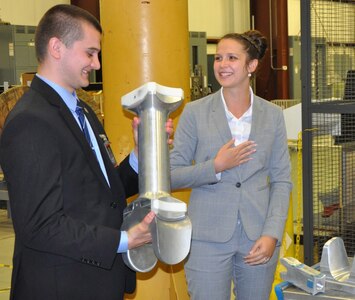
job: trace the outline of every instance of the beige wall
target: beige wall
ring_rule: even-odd
[[[249,1],[245,0],[188,0],[188,13],[189,31],[202,31],[206,32],[208,38],[218,38],[228,32],[243,32],[249,29],[250,20],[249,15]],[[0,19],[16,25],[37,25],[41,17],[47,9],[56,4],[63,3],[70,3],[70,0],[13,0],[0,0]],[[299,35],[301,27],[300,24],[300,0],[288,0],[289,21],[288,23],[289,35]],[[208,45],[207,50],[208,54],[215,54],[215,45]],[[23,9],[18,9],[20,7]]]
[[[207,37],[219,37],[229,32],[240,32],[249,29],[249,1],[243,0],[188,0],[189,18],[189,31],[203,31],[207,33]]]
[[[188,0],[189,26],[189,31],[205,31],[208,37],[219,37],[230,31],[241,32],[249,29],[249,1],[245,0]],[[37,25],[41,17],[47,9],[56,4],[63,3],[70,3],[71,0],[0,0],[0,18],[5,21],[15,25]],[[300,31],[300,0],[288,0],[289,14],[289,22],[288,26],[290,35],[297,35]]]
[[[301,22],[300,5],[300,0],[288,0],[288,28],[289,36],[295,36],[300,35],[301,29]]]
[[[56,4],[65,3],[69,4],[71,0],[61,0],[63,1],[54,0],[0,0],[0,18],[5,22],[9,22],[14,25],[37,25],[37,24],[44,13],[51,7]]]

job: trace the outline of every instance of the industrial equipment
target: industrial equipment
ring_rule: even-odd
[[[0,58],[1,56],[0,65],[0,85],[4,85],[4,81],[10,85],[17,85],[21,84],[20,78],[22,73],[35,72],[37,68],[37,62],[35,52],[35,46],[34,39],[36,26],[16,25],[0,24]]]
[[[176,264],[182,261],[187,255],[190,249],[192,228],[190,220],[186,213],[187,209],[187,204],[171,196],[169,148],[167,141],[168,136],[165,130],[165,124],[170,113],[179,107],[183,99],[183,89],[171,88],[159,85],[154,82],[150,82],[122,97],[121,101],[124,108],[137,114],[140,119],[138,131],[139,159],[139,197],[127,206],[124,212],[124,218],[122,229],[126,230],[139,223],[151,209],[157,214],[151,225],[152,243],[127,251],[123,256],[125,262],[131,269],[141,272],[147,272],[153,269],[158,259],[166,264]]]
[[[281,299],[314,299],[310,296],[318,294],[322,299],[332,299],[333,295],[338,297],[333,299],[355,299],[355,259],[348,257],[343,240],[338,237],[333,237],[325,243],[322,251],[322,255],[320,263],[312,267],[312,268],[303,264],[291,257],[281,258],[281,263],[285,266],[287,271],[280,273],[281,278],[286,281],[275,287],[276,295]],[[296,286],[298,290],[292,289],[289,294],[291,298],[284,297],[290,284]]]

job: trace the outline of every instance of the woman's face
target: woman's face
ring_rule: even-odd
[[[253,72],[255,69],[251,63],[252,62],[248,63],[248,55],[241,43],[233,39],[223,39],[218,43],[214,63],[214,73],[217,80],[222,87],[227,88],[235,88],[249,84],[250,78],[249,80],[248,73]],[[254,64],[256,63],[252,61]]]

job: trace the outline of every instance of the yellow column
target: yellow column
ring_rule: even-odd
[[[189,96],[189,64],[187,0],[173,1],[159,0],[141,1],[133,0],[129,1],[117,0],[101,0],[101,12],[100,17],[104,32],[102,46],[102,62],[104,99],[105,128],[111,140],[113,150],[119,161],[131,150],[133,143],[131,132],[131,115],[122,111],[120,102],[121,96],[150,81],[154,81],[162,85],[183,88],[186,101]]]
[[[132,115],[122,110],[120,101],[121,96],[148,82],[153,81],[165,86],[183,88],[185,96],[185,102],[190,100],[189,79],[188,13],[188,0],[151,0],[145,1],[139,0],[100,0],[100,18],[103,29],[102,56],[103,89],[104,101],[104,126],[112,144],[112,148],[117,160],[121,161],[133,149],[133,139],[131,125]],[[181,300],[188,299],[184,279],[182,264],[172,267],[159,263],[156,269],[148,273],[138,275],[137,290],[135,294],[126,299],[152,299],[156,300],[177,299],[177,297]],[[181,192],[173,196],[186,201],[189,192]],[[182,108],[182,106],[172,114],[176,126],[177,117]]]

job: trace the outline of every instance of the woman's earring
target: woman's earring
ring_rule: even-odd
[[[253,75],[250,73],[248,73],[248,77],[251,77]]]

